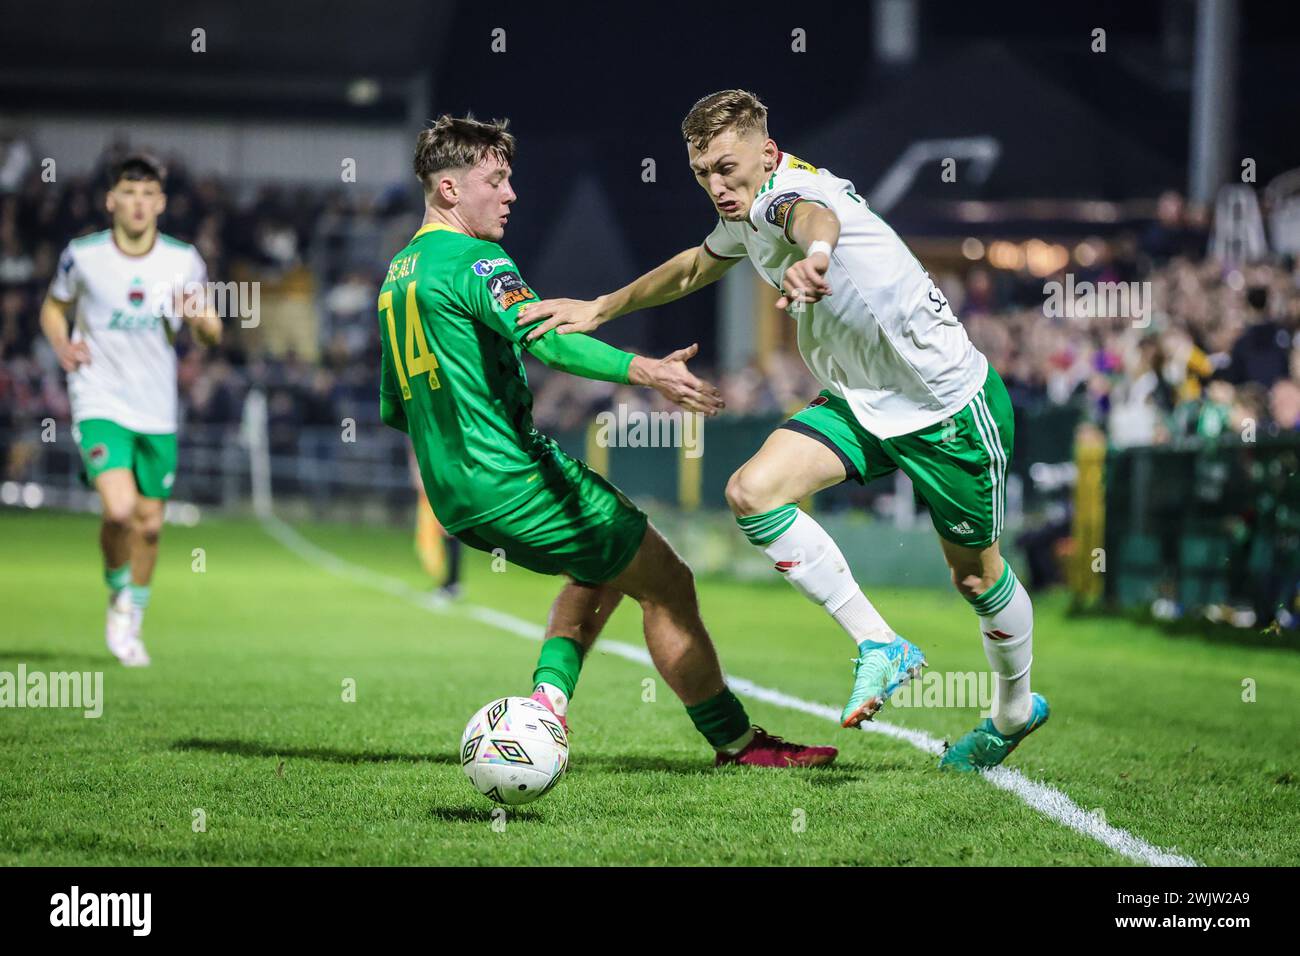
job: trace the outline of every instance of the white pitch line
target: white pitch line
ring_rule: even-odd
[[[1200,865],[1194,859],[1153,845],[1123,829],[1107,824],[1099,813],[1086,811],[1062,792],[1042,782],[1030,780],[1017,769],[999,766],[980,774],[987,782],[1021,799],[1028,807],[1136,862],[1152,866],[1173,867],[1192,867]],[[544,637],[544,628],[499,610],[469,604],[450,605],[412,587],[399,580],[352,563],[312,543],[279,519],[273,516],[262,518],[263,529],[289,550],[335,574],[404,599],[435,613],[457,612],[494,628],[538,642]],[[840,723],[838,709],[809,701],[728,674],[728,685],[741,694],[780,707]],[[875,720],[861,724],[862,731],[877,733],[905,742],[935,757],[943,752],[944,741],[924,732]],[[646,648],[611,640],[601,640],[596,649],[645,665],[654,666]]]

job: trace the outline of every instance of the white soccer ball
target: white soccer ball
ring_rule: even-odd
[[[462,737],[460,751],[462,766],[470,781],[478,791],[498,803],[517,805],[535,801],[555,786],[566,771],[568,760],[568,737],[556,716],[540,703],[524,697],[508,697],[494,700],[479,710],[468,723]]]

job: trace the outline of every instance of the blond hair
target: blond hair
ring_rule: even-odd
[[[733,89],[716,92],[702,98],[695,103],[682,123],[682,132],[685,140],[700,150],[704,150],[712,139],[725,130],[731,130],[740,135],[755,129],[767,137],[767,109],[755,94],[745,90]]]

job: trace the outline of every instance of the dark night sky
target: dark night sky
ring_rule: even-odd
[[[908,142],[919,137],[992,132],[1004,143],[1006,157],[977,198],[1040,196],[1138,197],[1185,184],[1194,3],[1187,0],[1108,2],[922,2],[919,56],[907,70],[882,69],[873,61],[871,4],[841,0],[819,3],[467,3],[448,0],[197,2],[142,0],[127,4],[89,4],[81,0],[46,0],[39,4],[7,4],[0,31],[0,109],[83,115],[106,110],[134,114],[343,118],[406,122],[405,87],[416,75],[427,78],[431,111],[509,117],[521,143],[514,181],[521,200],[508,243],[526,261],[554,260],[557,235],[573,250],[564,292],[581,296],[606,287],[634,265],[655,262],[701,239],[712,226],[712,213],[685,168],[679,122],[699,95],[737,85],[756,91],[771,108],[770,130],[780,145],[868,188]],[[1300,81],[1300,28],[1282,3],[1244,2],[1235,153],[1256,158],[1261,182],[1300,164],[1300,124],[1294,122]],[[386,95],[365,111],[343,104],[341,92],[358,75],[380,77]],[[143,73],[158,77],[147,97],[125,90],[114,78]],[[207,29],[210,50],[199,58],[188,49],[191,28]],[[1091,29],[1107,29],[1108,52],[1090,53]],[[791,29],[807,30],[807,53],[791,52]],[[491,52],[491,30],[506,29],[507,53]],[[642,161],[657,162],[657,183],[641,182]],[[673,321],[690,327],[693,309],[675,308]]]

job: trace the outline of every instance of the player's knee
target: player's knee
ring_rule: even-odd
[[[725,497],[731,509],[736,516],[745,516],[759,514],[788,503],[781,500],[771,482],[766,481],[758,469],[747,466],[743,466],[734,473],[728,481],[725,491]]]
[[[136,529],[142,540],[149,545],[154,545],[159,542],[163,523],[160,516],[156,518],[151,517],[137,521]]]
[[[103,507],[102,518],[104,524],[117,531],[128,531],[132,528],[135,517],[135,502],[128,500],[106,502]]]

